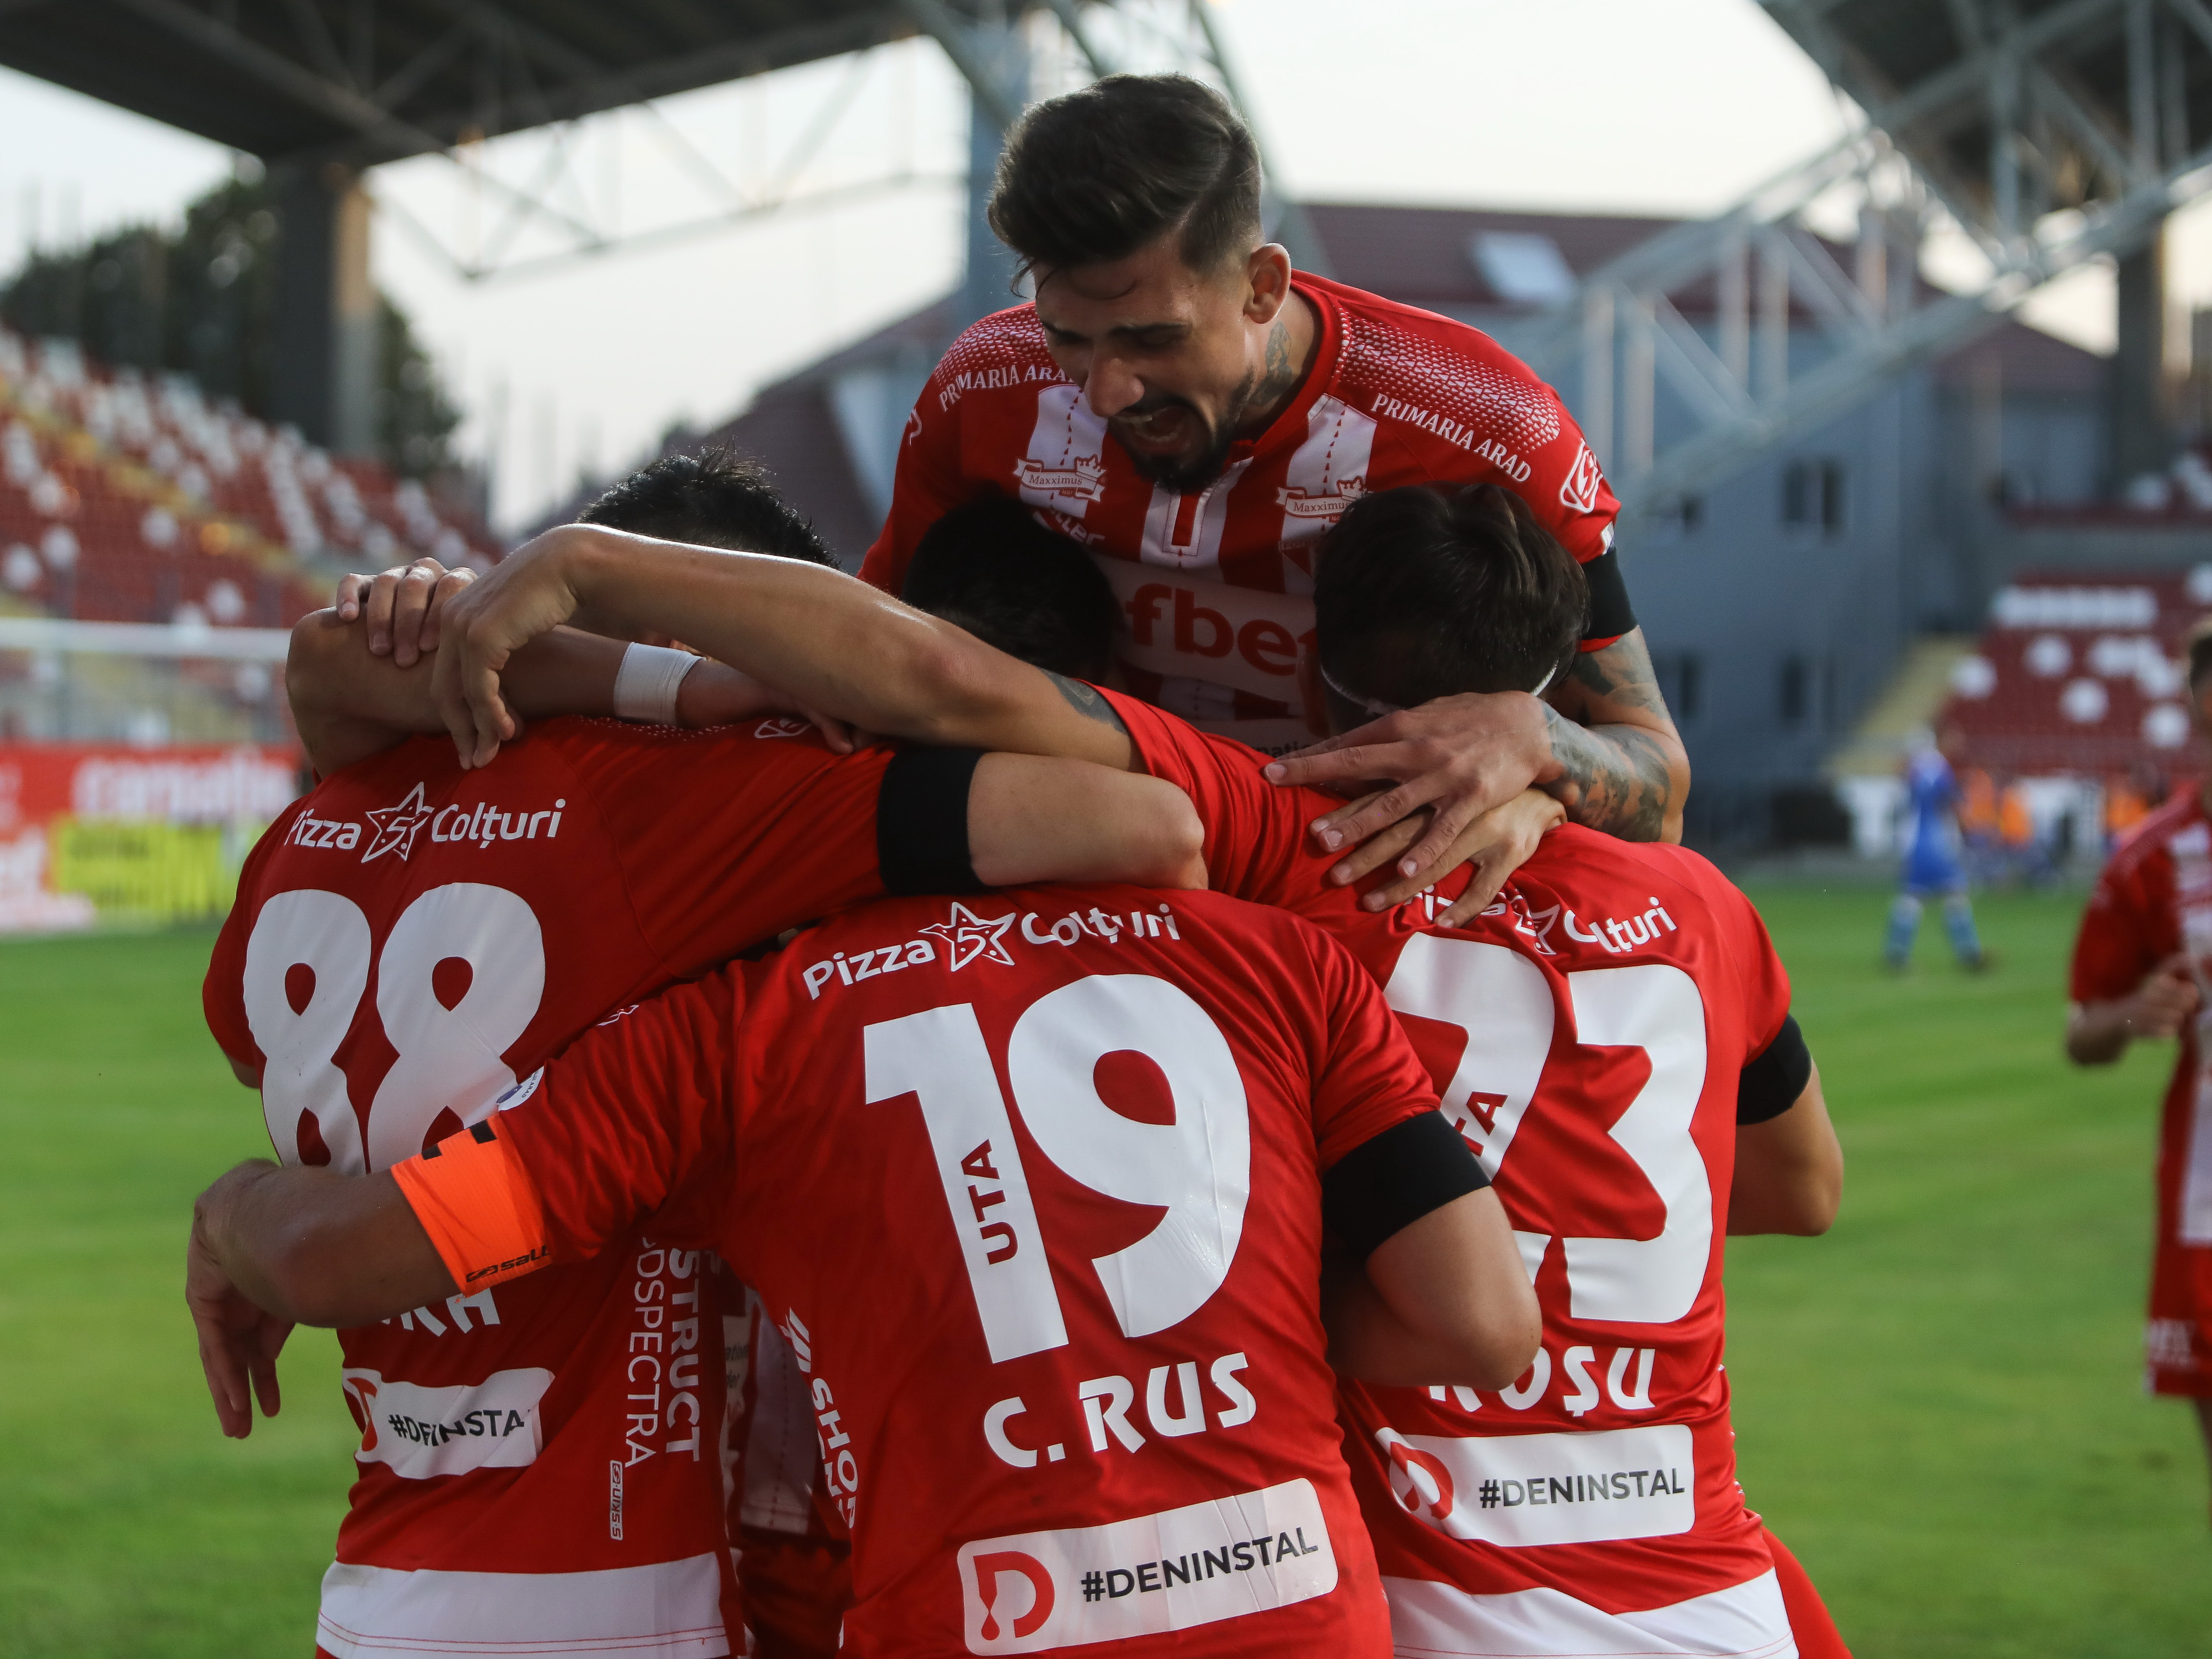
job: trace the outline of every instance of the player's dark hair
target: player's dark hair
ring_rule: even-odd
[[[1028,505],[996,495],[969,503],[942,516],[921,537],[900,593],[906,603],[956,624],[1001,651],[1050,672],[1094,682],[1108,673],[1121,613],[1107,580],[1079,544],[1043,527]]]
[[[2207,615],[2193,625],[2186,636],[2185,644],[2187,668],[2187,683],[2192,692],[2196,691],[2208,672],[2212,672],[2212,615]]]
[[[1261,245],[1261,170],[1257,148],[1248,128],[1218,92],[1186,76],[1121,74],[1031,106],[1007,136],[987,212],[992,231],[1020,256],[1024,271],[1036,264],[1064,269],[1123,258],[1171,231],[1178,231],[1181,258],[1192,270],[1209,271]]]
[[[1316,647],[1323,672],[1343,692],[1406,708],[1454,694],[1532,689],[1571,664],[1589,613],[1589,587],[1581,568],[1512,490],[1486,483],[1455,487],[1406,486],[1369,494],[1350,507],[1321,544],[1316,579]]]
[[[769,554],[836,568],[836,562],[808,521],[788,505],[775,489],[771,476],[757,462],[726,448],[708,448],[695,453],[664,455],[618,482],[578,514],[578,522],[599,525],[640,535],[734,550]]]

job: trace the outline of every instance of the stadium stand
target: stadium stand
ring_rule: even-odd
[[[359,563],[383,566],[422,553],[488,568],[501,550],[484,526],[376,462],[332,458],[297,434],[204,398],[188,378],[102,368],[63,340],[30,341],[0,329],[0,595],[39,612],[81,620],[283,627],[326,601],[331,572]]]
[[[2022,573],[1995,597],[1988,625],[1972,652],[1958,661],[1938,723],[1959,728],[1972,765],[2022,776],[2068,774],[2093,779],[2148,766],[2164,774],[2181,762],[2191,732],[2180,642],[2192,623],[2212,605],[2212,563],[2188,571],[2124,576],[2044,571]]]

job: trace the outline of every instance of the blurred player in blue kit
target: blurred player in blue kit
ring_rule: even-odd
[[[1895,973],[1906,969],[1927,898],[1940,896],[1943,902],[1945,929],[1959,963],[1971,972],[1984,971],[1991,963],[1978,937],[1967,889],[1956,813],[1961,795],[1950,757],[1961,747],[1958,732],[1947,726],[1937,744],[1913,754],[1904,769],[1907,805],[1912,816],[1912,829],[1899,893],[1891,909],[1884,945],[1884,965]]]

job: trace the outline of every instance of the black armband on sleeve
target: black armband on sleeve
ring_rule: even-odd
[[[1633,631],[1638,625],[1630,601],[1617,550],[1611,548],[1582,566],[1588,587],[1589,607],[1583,640],[1610,641]]]
[[[973,749],[907,748],[896,754],[882,776],[877,805],[877,840],[879,865],[885,890],[894,896],[975,892],[983,888],[973,870],[968,833],[968,803],[972,778],[984,751]]]
[[[1364,1262],[1377,1246],[1413,1222],[1461,1196],[1491,1184],[1488,1177],[1462,1137],[1434,1109],[1388,1128],[1344,1156],[1321,1177],[1325,1227],[1352,1249],[1357,1261]]]
[[[1762,1123],[1772,1120],[1790,1109],[1801,1097],[1812,1074],[1813,1060],[1794,1016],[1786,1016],[1781,1029],[1765,1050],[1741,1070],[1736,1120],[1739,1125]]]

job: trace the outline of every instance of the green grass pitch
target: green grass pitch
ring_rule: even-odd
[[[1816,1576],[1861,1659],[2152,1659],[2212,1652],[2212,1545],[2204,1469],[2186,1407],[2141,1395],[2137,1363],[2154,1108],[2170,1056],[2154,1048],[2104,1073],[2074,1073],[2057,1055],[2063,963],[2077,901],[2064,896],[1989,898],[1980,909],[2001,971],[1971,981],[1950,967],[1931,922],[1913,978],[1892,981],[1874,969],[1885,894],[1868,889],[1764,886],[1757,893],[1785,956],[1851,1164],[1844,1218],[1827,1239],[1738,1241],[1731,1249],[1732,1375],[1746,1491]],[[333,1384],[335,1347],[323,1333],[297,1333],[284,1364],[286,1411],[242,1445],[221,1440],[204,1397],[179,1285],[191,1195],[229,1161],[266,1150],[256,1109],[204,1034],[197,994],[211,936],[185,933],[0,944],[0,1653],[88,1659],[305,1657],[316,1591],[349,1474],[353,1429]]]

